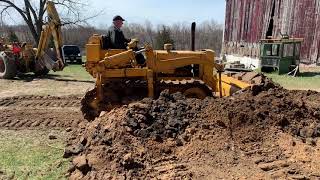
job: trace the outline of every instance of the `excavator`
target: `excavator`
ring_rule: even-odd
[[[229,96],[240,90],[246,89],[251,87],[259,77],[257,73],[250,74],[244,73],[224,73],[224,65],[215,62],[215,52],[209,49],[201,50],[194,50],[194,41],[195,23],[192,26],[192,47],[190,51],[185,51],[173,50],[172,44],[164,44],[164,50],[154,50],[150,45],[146,44],[142,47],[138,47],[138,40],[134,39],[129,43],[126,50],[112,49],[106,49],[108,42],[103,35],[95,34],[89,38],[86,48],[87,61],[85,65],[86,70],[90,75],[96,79],[95,87],[91,90],[87,92],[81,102],[82,106],[81,109],[85,119],[91,121],[98,117],[102,111],[108,111],[114,108],[146,97],[155,98],[164,90],[168,89],[170,93],[180,92],[187,97],[203,99],[208,96],[219,96],[217,97]]]
[[[62,44],[61,22],[59,16],[55,7],[54,2],[48,0],[46,6],[47,9],[48,21],[42,28],[39,42],[37,48],[33,48],[31,44],[25,43],[21,45],[15,42],[9,45],[4,42],[0,43],[0,78],[5,79],[11,79],[15,77],[19,73],[25,73],[32,72],[38,75],[42,75],[46,74],[51,70],[55,71],[59,71],[63,70],[65,63],[63,59],[62,52]],[[54,60],[47,54],[49,41],[52,34],[54,42],[55,48],[56,59]]]

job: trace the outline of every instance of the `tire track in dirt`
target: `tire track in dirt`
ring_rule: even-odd
[[[80,107],[80,101],[81,97],[71,96],[64,96],[60,97],[50,96],[37,96],[32,95],[28,96],[17,96],[5,98],[1,98],[0,101],[0,108],[11,107],[30,107],[28,108],[34,107],[38,108],[41,107],[45,108],[50,107]]]
[[[35,128],[39,129],[56,128],[63,128],[79,126],[77,125],[82,122],[86,122],[83,118],[80,109],[80,103],[81,97],[73,96],[63,96],[59,97],[53,96],[42,96],[28,95],[26,96],[17,96],[4,98],[0,98],[0,128],[13,129],[18,129]]]

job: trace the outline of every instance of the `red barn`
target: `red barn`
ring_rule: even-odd
[[[304,38],[304,42],[301,49],[301,60],[306,63],[311,63],[320,62],[320,0],[226,0],[226,11],[223,53],[228,54],[255,57],[259,57],[259,40],[268,37],[266,36],[281,37],[281,33],[294,37]]]

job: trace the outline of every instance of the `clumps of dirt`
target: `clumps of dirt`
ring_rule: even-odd
[[[135,136],[145,138],[151,137],[159,141],[160,141],[164,138],[175,138],[181,134],[190,124],[190,121],[194,119],[199,111],[195,105],[195,101],[190,99],[186,99],[181,93],[169,94],[169,90],[164,90],[160,95],[158,99],[154,100],[147,98],[139,102],[130,104],[126,113],[123,124],[128,132]]]
[[[209,106],[221,106],[221,109],[218,109],[219,116],[224,116],[231,121],[230,127],[233,129],[250,124],[254,124],[262,128],[267,128],[270,126],[276,126],[288,131],[296,135],[299,135],[298,130],[303,127],[314,122],[320,118],[319,113],[320,108],[317,103],[317,99],[310,99],[310,97],[319,95],[319,93],[310,91],[290,91],[280,88],[272,88],[267,91],[263,91],[259,94],[255,96],[244,94],[225,99],[217,99],[216,101],[212,101]]]
[[[235,93],[235,95],[240,94],[247,91],[251,92],[251,95],[255,96],[256,95],[263,91],[266,91],[273,88],[281,88],[281,86],[265,76],[264,74],[255,72],[240,72],[242,73],[237,73],[233,75],[231,75],[233,78],[238,79],[244,82],[246,82],[252,84],[250,88],[251,89],[244,89],[239,91]]]
[[[262,83],[258,92],[246,91],[231,97],[221,98],[207,98],[203,100],[185,98],[180,93],[170,94],[165,90],[157,100],[147,99],[115,109],[105,114],[75,131],[68,141],[65,157],[73,156],[73,164],[69,170],[69,179],[153,179],[195,179],[204,178],[213,179],[234,178],[283,179],[297,178],[312,179],[320,178],[320,115],[320,93],[309,91],[289,91],[277,86],[266,83]]]

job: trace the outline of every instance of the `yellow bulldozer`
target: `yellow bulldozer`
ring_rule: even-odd
[[[31,44],[26,43],[20,44],[16,42],[9,44],[5,42],[0,42],[0,79],[10,79],[15,77],[17,73],[25,73],[32,72],[38,75],[42,75],[47,74],[50,70],[59,71],[63,70],[65,62],[64,62],[62,54],[62,43],[61,22],[53,1],[47,1],[46,10],[47,8],[48,21],[42,28],[39,42],[37,48],[33,48]],[[53,37],[55,48],[55,52],[56,58],[53,60],[47,53],[49,41],[51,36]]]
[[[194,51],[193,47],[191,51],[180,51],[172,50],[172,44],[164,44],[164,50],[154,50],[151,46],[146,44],[143,48],[138,48],[138,41],[134,39],[128,44],[127,50],[109,49],[105,49],[106,46],[104,36],[95,34],[89,40],[86,46],[87,61],[85,65],[86,70],[96,79],[95,88],[87,92],[82,101],[82,105],[81,109],[85,118],[90,121],[99,116],[102,111],[108,111],[115,107],[146,97],[157,97],[162,90],[168,89],[170,93],[180,92],[187,97],[203,99],[208,96],[229,96],[239,90],[250,87],[255,82],[251,80],[257,76],[250,77],[250,81],[243,81],[240,76],[234,76],[222,73],[224,65],[215,63],[215,52],[209,49]]]

